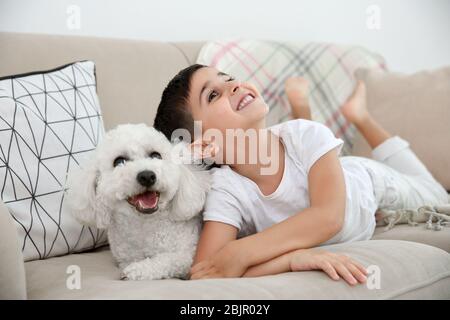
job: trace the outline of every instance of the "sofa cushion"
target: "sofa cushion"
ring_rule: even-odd
[[[437,231],[426,229],[425,223],[421,223],[416,226],[411,226],[407,224],[401,224],[395,225],[392,229],[385,231],[385,227],[381,226],[376,228],[372,239],[379,240],[383,239],[390,240],[403,240],[421,243],[437,247],[450,253],[450,227],[445,227],[441,229],[443,230]]]
[[[89,249],[106,243],[106,231],[93,228],[84,227],[71,216],[63,206],[66,175],[71,168],[76,167],[94,151],[104,132],[101,112],[96,92],[95,64],[90,61],[81,61],[46,71],[29,74],[9,76],[0,79],[0,177],[1,199],[5,203],[14,219],[19,235],[20,246],[25,260],[40,259]]]
[[[8,210],[4,204],[0,201],[0,251],[1,255],[0,272],[0,300],[13,299],[26,299],[26,290],[25,269],[23,261],[23,257],[19,242],[18,236],[15,224]]]
[[[409,75],[382,72],[378,70],[359,69],[355,74],[357,78],[363,80],[367,87],[367,99],[368,107],[374,118],[393,134],[399,135],[410,142],[411,147],[437,180],[448,190],[450,190],[450,176],[449,172],[450,160],[450,127],[449,123],[450,115],[450,66],[432,71],[424,71]],[[353,149],[353,155],[370,157],[370,148],[364,139],[358,134]]]
[[[119,270],[114,264],[110,251],[103,249],[95,252],[79,254],[26,263],[28,294],[29,299],[396,299],[409,298],[432,299],[450,299],[450,255],[438,248],[418,243],[394,240],[371,240],[366,241],[326,246],[324,249],[347,254],[359,261],[366,266],[372,265],[379,267],[379,290],[375,278],[369,278],[370,286],[363,284],[352,288],[343,281],[332,281],[323,272],[315,271],[285,273],[277,275],[254,278],[226,279],[211,279],[188,281],[174,279],[147,281],[119,281]],[[81,274],[81,288],[69,290],[65,284],[69,276],[66,272],[69,266],[78,266]]]

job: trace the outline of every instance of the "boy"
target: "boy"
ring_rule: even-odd
[[[447,194],[408,147],[408,143],[398,137],[392,137],[370,116],[365,106],[365,87],[360,83],[342,110],[344,116],[358,128],[373,149],[375,160],[355,157],[338,157],[343,141],[335,138],[331,131],[323,125],[310,120],[306,80],[299,78],[288,79],[285,85],[293,116],[303,118],[286,122],[270,128],[265,128],[265,116],[269,109],[254,85],[240,82],[213,68],[200,65],[193,65],[181,71],[168,85],[163,93],[154,124],[155,128],[162,131],[170,140],[175,129],[183,128],[194,134],[194,121],[200,121],[202,131],[215,130],[222,134],[222,139],[203,139],[192,144],[201,148],[202,157],[212,159],[222,167],[212,169],[212,189],[208,195],[203,214],[205,221],[191,272],[191,279],[223,277],[257,276],[292,271],[320,269],[336,280],[341,277],[352,285],[366,281],[366,271],[361,265],[347,257],[311,248],[319,245],[371,239],[375,226],[375,213],[378,208],[416,207],[426,204],[439,204],[447,202]],[[243,149],[227,140],[226,130],[243,130],[258,133],[252,137],[257,147],[254,151],[246,144]],[[256,161],[239,161],[235,155],[242,151],[246,159],[255,155]],[[267,167],[276,168],[271,174],[261,174]],[[267,150],[267,160],[261,156],[261,149]]]

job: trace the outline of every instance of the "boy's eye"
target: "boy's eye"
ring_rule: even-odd
[[[213,90],[208,96],[208,102],[211,102],[218,94],[217,92]]]
[[[153,158],[162,159],[162,158],[161,154],[155,151],[153,153],[152,151],[149,155],[150,158]]]
[[[126,157],[120,156],[116,158],[113,163],[113,167],[125,165],[125,164],[128,159],[124,158]]]
[[[225,81],[228,82],[233,81],[236,79],[234,77],[230,76],[231,77],[227,80]]]

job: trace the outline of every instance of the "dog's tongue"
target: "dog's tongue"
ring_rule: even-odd
[[[141,194],[136,195],[131,198],[131,202],[136,206],[138,206],[143,209],[145,209],[154,208],[157,204],[158,200],[158,196],[156,192],[152,192],[148,191]]]

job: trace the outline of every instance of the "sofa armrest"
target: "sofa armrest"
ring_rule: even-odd
[[[12,218],[5,204],[0,199],[0,283],[0,299],[26,299],[26,289],[25,272],[23,256],[19,244],[17,230]]]

